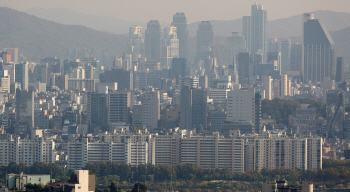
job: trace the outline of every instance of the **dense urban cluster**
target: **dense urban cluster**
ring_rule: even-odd
[[[138,25],[130,26],[127,46],[124,53],[114,57],[110,64],[105,58],[101,63],[93,49],[69,49],[67,58],[48,57],[36,62],[20,61],[18,48],[3,48],[1,53],[0,78],[0,111],[1,115],[0,156],[1,174],[7,173],[6,180],[1,181],[10,188],[24,189],[26,185],[29,191],[43,191],[68,189],[77,191],[95,191],[95,181],[101,187],[109,187],[110,191],[119,191],[137,181],[145,182],[142,187],[160,190],[175,188],[185,191],[189,188],[208,189],[212,188],[258,190],[264,181],[276,179],[286,179],[295,186],[291,186],[286,182],[265,183],[262,188],[288,189],[292,191],[298,186],[304,188],[313,188],[312,184],[301,183],[302,179],[306,181],[325,182],[324,186],[333,187],[339,182],[331,180],[338,177],[349,183],[349,173],[350,145],[349,139],[350,119],[346,106],[350,103],[349,73],[342,57],[337,57],[334,42],[321,21],[311,13],[302,14],[303,44],[297,44],[288,38],[266,39],[267,12],[258,2],[251,6],[251,16],[243,16],[242,32],[234,32],[223,41],[216,40],[212,23],[208,21],[199,21],[195,45],[190,45],[189,27],[186,14],[174,13],[172,24],[163,28],[158,20],[148,21],[145,31]],[[140,190],[137,182],[132,191]],[[50,183],[50,187],[37,185]],[[46,174],[41,177],[29,174]]]

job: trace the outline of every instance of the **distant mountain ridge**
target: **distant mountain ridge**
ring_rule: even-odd
[[[109,17],[91,15],[78,13],[72,10],[59,8],[51,9],[33,8],[25,11],[25,12],[32,15],[64,24],[84,25],[93,29],[103,31],[119,34],[127,34],[129,27],[136,24],[142,26],[145,31],[148,22],[132,21],[126,21]],[[267,37],[270,38],[279,37],[286,38],[284,37],[301,36],[302,34],[302,19],[301,14],[290,17],[268,21],[267,26]],[[325,10],[314,11],[315,18],[320,19],[324,22],[329,31],[335,31],[350,27],[350,13],[337,12]],[[242,19],[228,20],[211,20],[215,31],[215,35],[220,36],[230,36],[232,31],[242,33]],[[198,22],[189,23],[190,36],[196,36],[196,32],[198,28]],[[169,24],[171,21],[168,23],[162,21],[163,27]]]
[[[19,48],[19,53],[25,55],[29,61],[35,61],[37,62],[42,58],[49,56],[56,56],[62,58],[67,58],[67,53],[68,49],[79,48],[91,48],[102,49],[112,55],[117,55],[124,51],[127,44],[127,36],[108,33],[94,30],[84,26],[78,25],[64,25],[40,18],[5,7],[0,7],[0,47],[14,47]]]
[[[267,23],[267,38],[272,38],[279,37],[283,38],[297,36],[302,36],[302,16],[300,15],[302,14],[286,18],[269,21]],[[350,13],[337,12],[325,10],[320,10],[311,13],[314,13],[316,19],[320,19],[325,25],[329,31],[335,31],[350,27]],[[227,36],[231,35],[231,32],[239,32],[241,35],[242,29],[242,19],[238,19],[234,20],[227,21],[221,20],[215,20],[211,21],[213,25],[215,31],[215,35],[220,36]],[[195,22],[190,24],[190,35],[195,37],[199,22]]]
[[[91,29],[81,25],[65,25],[43,19],[5,7],[0,7],[0,47],[15,47],[19,48],[19,53],[25,55],[29,61],[38,61],[42,58],[49,56],[56,56],[62,58],[67,58],[67,50],[77,48],[94,48],[103,50],[110,55],[119,55],[126,49],[127,43],[127,36],[114,34],[110,32],[103,32]],[[316,11],[314,13],[316,18],[323,20],[336,44],[337,52],[339,56],[344,56],[346,63],[350,64],[350,14],[346,13],[340,13],[329,11]],[[271,21],[268,22],[269,30],[269,37],[291,37],[293,42],[301,42],[301,15],[288,18]],[[242,23],[241,19],[230,21],[212,21],[217,36],[224,35],[229,36],[232,31],[236,31],[240,32]],[[190,30],[194,35],[199,23],[191,23]],[[191,36],[192,48],[195,46],[195,38]],[[223,29],[220,33],[216,30]]]

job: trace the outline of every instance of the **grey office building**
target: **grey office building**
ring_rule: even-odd
[[[190,87],[188,86],[183,86],[181,87],[180,104],[180,128],[183,129],[192,130],[192,92]]]
[[[281,40],[280,46],[281,44],[281,50],[280,48],[281,56],[281,72],[283,72],[290,71],[291,69],[290,63],[291,55],[291,42],[289,38],[284,40]]]
[[[207,129],[207,98],[208,92],[207,94],[207,89],[192,89],[192,125],[193,129],[199,130],[203,129],[203,130]]]
[[[161,23],[157,20],[151,20],[151,21],[147,23],[147,28],[145,32],[145,55],[147,59],[147,61],[152,62],[160,62],[162,53],[161,55],[162,49],[161,51],[162,38],[162,34]]]
[[[129,90],[133,89],[133,73],[130,71],[126,71],[122,69],[113,69],[111,70],[105,71],[104,77],[102,81],[101,82],[113,83],[116,82],[118,83],[118,90]]]
[[[17,89],[16,92],[16,112],[15,129],[15,133],[18,134],[27,134],[33,128],[34,124],[34,93],[33,91],[29,91]]]
[[[28,90],[29,77],[28,76],[28,64],[26,63],[22,63],[20,64],[16,64],[15,67],[15,81],[19,83],[21,83],[21,89],[24,90]]]
[[[172,67],[171,72],[172,70],[172,76],[174,76],[176,78],[177,82],[178,83],[181,78],[189,75],[189,62],[188,58],[173,58],[172,61]]]

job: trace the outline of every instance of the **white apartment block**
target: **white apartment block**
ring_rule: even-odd
[[[255,134],[250,136],[244,136],[238,137],[246,140],[245,149],[245,171],[249,171],[253,168],[254,170],[259,169],[265,168],[269,169],[284,168],[289,168],[294,169],[296,168],[304,170],[311,169],[322,169],[322,139],[320,138],[310,136],[305,138],[288,137],[285,135],[280,135],[273,138],[269,133],[265,136],[259,136]]]
[[[21,139],[12,135],[8,135],[7,139],[4,140],[0,140],[0,165],[7,166],[10,162],[23,163],[27,166],[31,165],[38,161],[39,162],[54,163],[56,154],[55,151],[55,142],[51,140],[45,140],[42,138],[37,138],[34,140]]]
[[[217,168],[221,169],[226,167],[235,172],[241,172],[265,168],[270,169],[282,168],[314,169],[322,168],[322,139],[310,136],[303,138],[289,137],[281,133],[275,134],[268,132],[262,135],[252,134],[247,136],[241,135],[237,130],[230,138],[225,138],[215,131],[212,135],[193,135],[191,131],[182,130],[171,135],[141,134],[136,135],[128,134],[100,135],[100,142],[89,142],[87,138],[79,142],[68,142],[68,168],[77,169],[83,168],[87,162],[109,161],[134,165],[145,164],[150,163],[158,165],[172,165],[180,163],[192,163],[205,168]]]
[[[125,163],[136,166],[140,164],[148,164],[148,142],[139,142],[133,143],[130,138],[125,141],[120,143],[108,142],[89,142],[87,137],[81,140],[83,141],[69,142],[68,145],[68,168],[73,169],[80,169],[84,168],[87,162],[93,162],[108,161],[120,163]]]

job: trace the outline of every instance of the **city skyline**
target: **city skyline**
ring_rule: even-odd
[[[25,11],[32,8],[42,8],[46,9],[57,8],[61,8],[70,9],[76,12],[98,16],[103,16],[115,18],[128,21],[138,21],[147,22],[148,20],[161,19],[160,21],[171,23],[173,15],[168,13],[185,12],[188,17],[188,22],[195,22],[203,20],[231,20],[238,19],[251,12],[249,6],[256,2],[264,5],[265,9],[269,10],[269,21],[288,17],[301,14],[305,12],[313,12],[319,10],[329,10],[339,12],[350,12],[347,8],[350,4],[350,2],[345,0],[328,1],[326,0],[292,1],[282,2],[270,0],[262,0],[258,1],[252,0],[241,2],[240,0],[238,7],[237,5],[238,1],[219,0],[220,2],[209,0],[200,1],[196,0],[190,1],[169,1],[165,2],[158,0],[149,0],[142,3],[134,0],[130,1],[120,2],[108,0],[98,1],[90,1],[82,3],[82,0],[71,1],[65,0],[57,2],[55,1],[50,2],[39,0],[33,0],[29,2],[15,1],[8,1],[2,0],[0,2],[0,6],[12,8],[21,11]],[[162,8],[155,12],[149,12],[148,10],[158,6]],[[135,11],[139,14],[127,14],[131,11]],[[281,7],[289,8],[287,9],[281,9]],[[210,11],[213,14],[206,14]],[[119,7],[123,7],[123,9],[119,9]],[[127,6],[131,4],[134,6]]]

